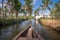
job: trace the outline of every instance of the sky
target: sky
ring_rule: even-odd
[[[32,3],[34,7],[33,10],[37,10],[35,9],[39,8],[39,5],[42,4],[41,0],[33,0],[33,3]],[[44,13],[44,14],[49,15],[50,13],[50,12],[47,8],[45,12]],[[20,1],[24,6],[24,3],[25,5],[24,0],[20,0]],[[50,0],[55,3],[59,0]],[[51,5],[50,7],[52,7]],[[40,13],[41,13],[41,12],[40,11]]]
[[[34,6],[33,10],[35,10],[40,6],[38,5],[42,4],[41,0],[33,0],[32,6],[33,5]],[[45,12],[46,15],[49,15],[50,11],[47,9]],[[24,0],[19,0],[22,4],[23,6],[25,4]],[[59,0],[50,0],[55,3],[56,2]],[[0,8],[2,5],[2,3],[1,5],[2,1],[3,0],[0,0]],[[51,5],[50,7],[52,7]],[[5,1],[6,3],[6,0]]]

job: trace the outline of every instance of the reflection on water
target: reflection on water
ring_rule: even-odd
[[[51,40],[50,37],[49,37],[46,28],[43,27],[40,23],[37,22],[37,23],[35,22],[35,20],[32,21],[32,24],[33,24],[33,21],[34,21],[34,23],[35,25],[33,25],[35,29],[45,40]],[[36,23],[36,24],[35,23]]]
[[[0,31],[0,40],[10,40],[18,33],[26,27],[29,23],[29,21],[25,21],[19,24],[12,25],[6,28],[2,28]]]
[[[16,33],[17,32],[20,30],[18,28],[18,24],[16,24],[12,26],[7,27],[9,28],[4,28],[0,30],[0,40],[8,40],[13,37]],[[18,30],[18,31],[17,31],[17,30]]]
[[[53,30],[52,28],[48,27],[46,27],[48,34],[49,35],[51,39],[56,40],[60,40],[60,33],[58,33],[58,32]]]
[[[30,22],[30,20],[26,21],[25,21],[19,24],[12,25],[8,27],[4,28],[3,27],[0,31],[0,40],[10,40],[17,34],[25,28],[27,27]],[[33,26],[35,30],[37,30],[38,33],[46,40],[54,40],[52,39],[56,40],[54,39],[60,37],[60,34],[56,34],[58,33],[53,30],[46,28],[39,24],[40,23],[35,24],[35,20],[33,19],[31,19],[32,26]],[[56,36],[58,37],[53,37]],[[55,39],[58,40],[60,39]]]

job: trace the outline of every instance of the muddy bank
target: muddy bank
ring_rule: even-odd
[[[60,32],[60,19],[55,19],[57,20],[53,19],[40,19],[39,22],[44,25],[53,29],[59,32]]]

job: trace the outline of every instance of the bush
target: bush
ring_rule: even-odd
[[[26,19],[21,19],[19,18],[18,20],[14,19],[0,19],[0,26],[9,25],[22,22],[23,21],[28,20]]]

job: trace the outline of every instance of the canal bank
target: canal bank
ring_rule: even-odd
[[[60,19],[59,21],[52,19],[54,20],[50,19],[52,20],[46,19],[40,19],[39,22],[42,26],[43,25],[44,28],[46,28],[47,32],[51,39],[52,38],[54,40],[60,40],[60,30],[59,29],[57,30],[58,25],[59,27]]]
[[[60,32],[60,19],[39,19],[39,21],[42,25],[47,26],[57,31],[58,32]]]
[[[16,19],[18,20],[14,19],[0,19],[0,26],[12,25],[12,24],[21,23],[22,21],[29,20],[27,19]]]

